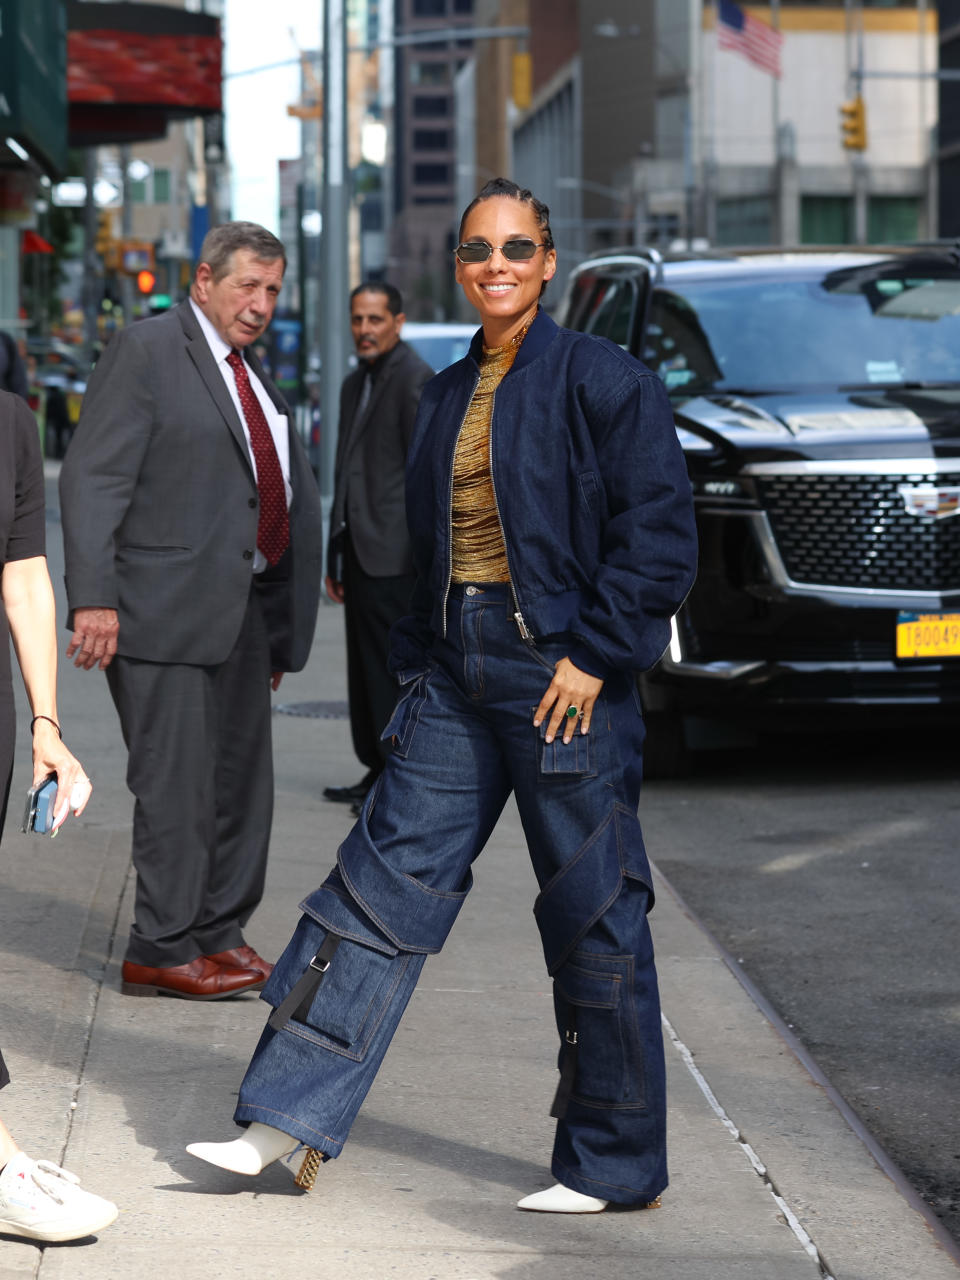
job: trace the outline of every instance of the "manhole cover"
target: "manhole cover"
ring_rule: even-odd
[[[346,719],[349,714],[347,701],[310,701],[276,705],[274,710],[279,714],[309,718],[334,719]]]

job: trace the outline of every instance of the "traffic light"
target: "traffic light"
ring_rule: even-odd
[[[532,58],[530,52],[521,52],[513,54],[512,63],[512,98],[515,106],[520,110],[529,110],[532,100]]]
[[[865,102],[859,92],[853,99],[842,104],[840,108],[842,144],[845,149],[859,151],[865,151],[867,147],[867,134]]]
[[[147,269],[143,269],[138,272],[136,277],[137,287],[141,294],[150,294],[153,290],[156,282],[156,278],[154,272]]]
[[[104,260],[105,265],[111,270],[116,251],[116,243],[114,238],[112,213],[102,210],[97,217],[97,227],[95,241],[95,250]]]

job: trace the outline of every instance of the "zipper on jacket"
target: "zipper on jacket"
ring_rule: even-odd
[[[496,396],[495,390],[491,403],[490,428],[488,446],[488,461],[494,504],[502,539],[510,577],[509,584],[511,598],[514,606],[513,618],[516,624],[522,641],[535,650],[535,637],[528,627],[523,617],[515,586],[513,567],[510,561],[510,555],[495,485],[493,465],[493,424]]]
[[[480,375],[478,371],[459,427],[455,437],[454,446],[451,456],[448,490],[448,504],[447,521],[448,541],[446,583],[441,604],[441,638],[445,639],[447,634],[447,606],[452,578],[452,514],[455,458],[457,447],[473,397],[480,380]]]

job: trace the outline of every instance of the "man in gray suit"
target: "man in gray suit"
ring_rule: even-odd
[[[302,669],[310,650],[322,578],[322,528],[317,487],[285,403],[249,350],[272,318],[286,263],[282,243],[256,223],[235,222],[216,227],[205,237],[189,298],[168,313],[127,326],[110,341],[90,378],[81,417],[64,463],[60,483],[71,638],[67,653],[80,667],[105,669],[129,753],[127,782],[135,797],[133,855],[137,876],[135,917],[123,966],[124,993],[214,999],[262,986],[272,967],[247,944],[241,931],[262,897],[273,804],[270,687],[277,688],[282,671]]]
[[[360,365],[342,383],[334,495],[329,538],[327,592],[334,601],[345,604],[350,719],[354,750],[367,772],[357,784],[324,788],[325,798],[358,806],[382,768],[389,749],[379,738],[396,702],[397,687],[387,668],[390,627],[407,612],[414,582],[412,554],[405,513],[405,465],[421,391],[434,372],[399,336],[405,319],[400,291],[384,281],[359,285],[351,294],[351,329]]]

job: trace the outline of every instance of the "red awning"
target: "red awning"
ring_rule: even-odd
[[[27,254],[33,253],[50,254],[54,252],[53,246],[37,233],[32,230],[28,229],[23,232],[22,247],[22,253]]]

